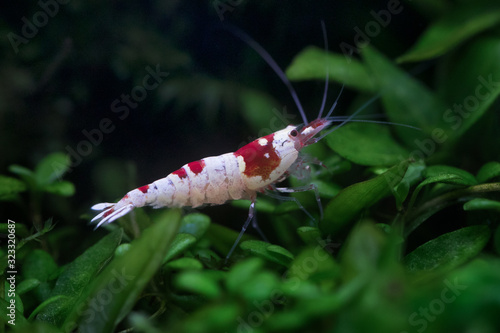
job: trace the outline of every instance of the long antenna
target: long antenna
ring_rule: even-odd
[[[329,78],[329,69],[327,56],[328,52],[328,42],[326,29],[325,24],[323,20],[321,20],[321,24],[324,42],[325,52],[326,72],[325,85],[323,97],[322,102],[319,113],[318,114],[318,119],[321,118],[326,102],[328,92]]]
[[[328,113],[326,117],[326,118],[330,117],[333,112],[335,109],[337,105],[337,103],[341,96],[345,86],[343,83],[341,89]]]
[[[234,35],[239,38],[247,44],[262,57],[278,76],[286,86],[289,90],[301,115],[303,121],[307,126],[308,121],[305,113],[301,103],[295,90],[283,71],[268,52],[264,48],[248,35],[239,29],[235,27],[230,25],[226,25],[226,28]]]
[[[378,124],[391,125],[397,126],[404,127],[416,130],[421,130],[420,128],[410,125],[385,121],[381,121],[366,119],[352,119],[348,121],[351,122],[372,123]],[[344,122],[344,119],[336,119],[336,117],[329,117],[331,118],[327,118],[327,119],[332,121],[333,122]],[[338,129],[342,124],[340,125],[335,127],[334,129],[327,133],[327,135],[332,131]],[[323,138],[324,136],[320,137]]]
[[[329,134],[335,130],[336,130],[341,127],[348,122],[349,122],[363,110],[374,101],[379,98],[379,94],[377,94],[366,102],[355,112],[351,115],[346,118],[337,126],[336,126],[325,133],[315,140],[319,141]],[[333,110],[336,104],[336,100],[335,102],[327,116],[331,115],[330,114]]]
[[[329,78],[329,69],[327,55],[328,57],[328,45],[327,34],[325,24],[323,20],[321,20],[321,23],[324,41],[325,48],[326,70],[326,75],[324,95],[323,94],[322,104],[318,115],[318,119],[321,118],[323,113],[326,102],[328,88]],[[337,103],[339,99],[342,94],[345,85],[343,84],[340,91],[328,113],[326,117],[326,118],[330,117],[330,116],[336,107]]]

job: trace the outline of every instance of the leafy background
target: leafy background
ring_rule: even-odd
[[[9,325],[9,283],[1,284],[0,315],[3,330],[54,332],[78,331],[207,332],[351,331],[418,332],[465,331],[496,332],[500,325],[497,314],[500,309],[499,212],[500,147],[498,101],[500,74],[500,7],[496,1],[409,1],[307,2],[193,1],[102,2],[74,0],[47,8],[52,13],[44,26],[20,43],[24,24],[42,11],[41,3],[21,1],[1,9],[0,141],[1,268],[7,271],[7,219],[16,221],[16,326]],[[281,202],[262,196],[257,203],[259,224],[271,242],[266,244],[250,230],[231,259],[224,259],[246,217],[247,201],[193,211],[139,209],[108,227],[92,231],[90,206],[97,202],[117,200],[129,190],[162,177],[189,161],[234,150],[256,137],[301,121],[287,89],[254,51],[230,33],[227,23],[243,30],[263,45],[283,68],[296,87],[309,118],[314,119],[321,103],[327,65],[330,79],[328,104],[333,102],[343,83],[346,87],[334,114],[348,116],[367,103],[359,117],[413,125],[420,129],[355,122],[343,126],[306,151],[327,165],[288,183],[292,185],[314,182],[320,191],[324,213],[322,219],[312,193],[299,193],[294,195],[314,217],[313,222],[292,202]],[[125,113],[121,99],[142,85],[149,68],[169,73],[157,88],[147,91],[147,97]],[[326,22],[330,53],[323,50],[320,19]],[[382,13],[392,8],[390,19]]]

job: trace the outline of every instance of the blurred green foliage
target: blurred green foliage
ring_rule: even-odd
[[[0,285],[0,326],[21,332],[106,332],[134,330],[140,332],[438,332],[496,332],[500,327],[500,152],[498,97],[500,93],[500,5],[495,1],[390,1],[349,4],[324,2],[280,4],[220,1],[202,3],[162,2],[50,2],[52,7],[25,3],[2,12],[0,30],[5,37],[0,46],[6,55],[0,62],[0,115],[2,159],[0,163],[1,250],[3,278],[8,278],[16,267],[15,296],[9,279]],[[388,121],[420,128],[356,122],[337,128],[321,142],[304,149],[306,154],[322,161],[326,168],[312,166],[311,174],[289,179],[290,186],[313,183],[317,185],[325,211],[322,220],[312,193],[292,194],[316,219],[311,222],[295,203],[260,197],[257,205],[258,219],[271,244],[246,233],[231,259],[224,261],[245,218],[248,202],[242,201],[197,213],[168,209],[139,209],[94,233],[87,224],[91,203],[115,200],[134,187],[161,177],[188,161],[237,149],[236,145],[302,120],[278,100],[292,100],[280,83],[254,52],[221,28],[220,19],[227,20],[256,37],[282,65],[295,56],[285,71],[291,80],[300,82],[298,91],[307,110],[319,106],[327,68],[330,82],[344,85],[350,90],[341,97],[337,114],[351,114],[363,106],[360,118],[377,119],[384,114]],[[319,17],[326,19],[327,30],[338,32],[328,52],[311,44],[320,44]],[[43,10],[53,13],[29,38],[22,25],[40,18]],[[12,266],[12,248],[7,241],[15,238],[15,262]]]

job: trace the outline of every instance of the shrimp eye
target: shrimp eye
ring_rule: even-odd
[[[292,137],[297,137],[298,133],[297,130],[293,129],[295,130],[293,130],[288,134]]]

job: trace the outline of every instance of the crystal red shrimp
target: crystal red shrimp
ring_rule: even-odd
[[[247,35],[236,29],[230,31],[249,44],[267,62],[289,89],[304,122],[303,126],[289,126],[281,130],[257,139],[234,152],[202,159],[185,165],[163,178],[128,192],[118,203],[100,203],[91,207],[102,212],[93,218],[92,222],[100,220],[96,227],[112,222],[130,212],[136,207],[150,206],[154,208],[169,207],[198,207],[205,204],[220,205],[230,200],[251,199],[248,217],[239,235],[227,257],[230,256],[250,222],[261,233],[254,218],[257,193],[271,190],[287,193],[314,189],[319,203],[319,195],[313,185],[295,189],[277,188],[275,184],[285,179],[296,169],[304,168],[299,152],[304,147],[317,142],[316,135],[331,124],[330,113],[324,118],[319,118],[309,123],[296,93],[284,73],[267,52]],[[323,31],[326,45],[326,30],[322,22]],[[304,211],[303,207],[297,202]]]
[[[297,160],[300,150],[304,147],[315,142],[314,136],[329,125],[331,121],[324,119],[318,119],[299,129],[295,126],[289,126],[281,130],[255,140],[232,153],[209,157],[186,164],[166,177],[128,192],[118,203],[102,203],[94,205],[91,209],[104,211],[91,220],[100,220],[97,227],[115,220],[125,215],[137,207],[150,206],[154,208],[171,207],[198,207],[205,204],[220,205],[230,200],[247,199],[254,201],[258,192],[263,192],[276,183],[285,179],[287,171]]]
[[[229,200],[250,199],[251,203],[248,217],[236,241],[226,257],[230,256],[249,224],[255,218],[255,203],[258,192],[263,192],[267,189],[275,189],[286,193],[288,189],[279,189],[273,186],[287,177],[290,169],[298,159],[300,150],[304,147],[316,142],[315,136],[322,130],[330,125],[331,121],[326,119],[317,119],[300,129],[296,126],[289,126],[281,130],[255,140],[239,149],[235,152],[206,158],[186,164],[166,177],[128,192],[118,203],[100,203],[93,206],[92,210],[104,210],[91,220],[100,220],[97,227],[115,220],[125,215],[137,207],[150,206],[154,208],[169,207],[198,207],[205,204],[218,205],[222,204]],[[255,223],[255,228],[260,232]]]
[[[327,93],[328,81],[328,69],[326,77],[325,88],[321,109],[318,118],[309,123],[294,89],[284,73],[265,49],[244,33],[234,28],[230,31],[246,42],[267,62],[289,89],[305,124],[296,126],[291,125],[281,130],[257,139],[234,152],[206,158],[186,164],[166,177],[128,192],[118,203],[100,203],[91,207],[102,212],[93,218],[91,222],[99,220],[96,228],[104,224],[110,223],[127,214],[137,207],[151,206],[155,208],[170,207],[198,207],[205,204],[220,205],[230,200],[251,199],[248,217],[237,239],[227,256],[231,254],[251,221],[264,238],[256,223],[255,216],[255,205],[257,193],[269,191],[271,196],[293,200],[310,216],[295,198],[282,197],[274,192],[288,193],[300,191],[314,190],[320,205],[318,190],[312,185],[296,188],[279,188],[274,185],[285,179],[291,174],[305,168],[303,161],[299,156],[301,149],[322,139],[325,135],[318,137],[319,133],[330,126],[333,121],[342,122],[335,129],[354,118],[364,107],[348,117],[330,117],[340,95],[325,117],[321,117]],[[322,21],[325,48],[327,48],[326,30]],[[384,123],[379,121],[358,120],[362,121]]]

